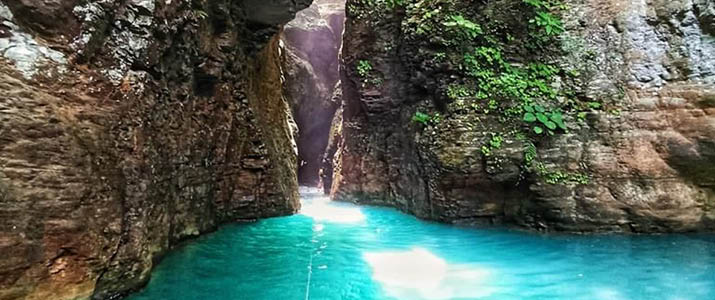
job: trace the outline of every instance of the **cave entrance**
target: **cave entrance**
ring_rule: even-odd
[[[332,120],[340,104],[339,89],[339,56],[342,43],[342,36],[345,18],[345,0],[315,0],[310,7],[298,13],[295,19],[286,25],[281,38],[284,46],[283,59],[283,67],[286,79],[285,88],[299,132],[297,140],[299,161],[298,172],[299,185],[317,187],[321,180],[320,175],[325,151],[328,144]]]

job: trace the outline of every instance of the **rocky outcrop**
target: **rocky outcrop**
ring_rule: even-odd
[[[541,230],[653,232],[711,231],[715,229],[715,59],[711,1],[563,1],[569,9],[558,13],[566,31],[550,43],[528,43],[535,36],[524,32],[537,26],[527,1],[457,2],[446,4],[419,1],[402,6],[389,1],[374,4],[349,0],[344,45],[343,118],[336,134],[338,149],[335,155],[332,196],[339,200],[394,206],[423,218],[455,223],[508,223]],[[477,93],[483,86],[470,86],[464,71],[469,62],[478,65],[503,59],[486,47],[475,50],[479,61],[469,61],[458,46],[432,32],[452,32],[461,25],[464,31],[457,37],[483,39],[484,45],[503,45],[504,58],[512,71],[534,60],[555,66],[558,76],[542,90],[569,90],[568,96],[531,100],[573,111],[568,120],[568,130],[551,136],[536,135],[522,119],[524,106],[517,106],[510,116],[504,104]],[[472,74],[476,79],[495,75],[483,70]],[[513,72],[498,80],[509,80],[524,73]],[[415,117],[417,112],[428,113],[429,121]],[[532,137],[538,152],[529,151]],[[529,1],[541,8],[546,1]],[[537,38],[547,39],[550,35],[542,32]],[[473,21],[464,23],[457,15]]]
[[[295,151],[289,106],[283,99],[277,34],[282,24],[311,3],[302,1],[171,1],[134,0],[118,1],[1,1],[0,8],[0,211],[0,299],[113,299],[144,285],[156,260],[180,241],[213,230],[222,223],[288,214],[298,210]]]
[[[319,173],[327,143],[332,119],[339,104],[331,95],[338,85],[339,53],[342,41],[344,14],[344,1],[330,0],[315,1],[309,8],[299,12],[295,19],[286,25],[282,38],[285,47],[283,59],[286,81],[285,85],[286,95],[291,105],[299,130],[298,138],[299,158],[299,182],[304,185],[316,186],[320,180]]]
[[[328,134],[328,142],[323,154],[320,171],[319,170],[320,180],[320,186],[326,195],[330,195],[332,189],[334,176],[341,174],[337,168],[339,167],[340,155],[339,149],[341,148],[340,142],[342,141],[342,125],[343,109],[341,105],[335,112],[330,125],[330,131]],[[334,103],[342,103],[342,84],[338,83],[332,97]]]

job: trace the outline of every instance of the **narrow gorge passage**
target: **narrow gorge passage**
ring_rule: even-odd
[[[339,55],[342,43],[342,36],[345,18],[345,0],[317,0],[308,8],[298,13],[295,19],[287,24],[281,37],[283,48],[282,64],[286,81],[285,86],[286,97],[289,101],[298,129],[298,180],[301,185],[316,186],[322,181],[320,174],[334,116],[340,104]]]
[[[316,299],[493,299],[506,300],[555,299],[584,300],[642,299],[689,300],[709,299],[715,292],[715,235],[626,236],[593,236],[541,235],[502,229],[484,229],[462,228],[422,221],[393,209],[332,202],[317,188],[301,188],[303,207],[299,215],[262,220],[256,223],[230,225],[185,246],[168,255],[156,269],[148,286],[129,300],[191,299],[235,300]]]
[[[715,0],[0,0],[0,300],[466,300],[713,300],[715,293]]]

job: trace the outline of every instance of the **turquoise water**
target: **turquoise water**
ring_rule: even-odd
[[[422,221],[391,209],[328,202],[314,190],[303,189],[304,207],[300,215],[263,220],[255,223],[226,226],[217,232],[200,238],[169,254],[153,272],[151,281],[145,289],[129,298],[133,300],[164,299],[249,299],[253,300],[332,299],[577,299],[657,299],[674,300],[715,299],[715,235],[628,236],[578,236],[533,234],[500,229],[474,229],[453,227]]]

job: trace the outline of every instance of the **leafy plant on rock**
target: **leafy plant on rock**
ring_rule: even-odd
[[[545,11],[537,12],[536,17],[530,21],[543,29],[547,35],[558,35],[564,31],[561,20],[550,13]]]
[[[453,85],[449,85],[447,91],[447,95],[450,99],[455,100],[462,98],[471,96],[472,93],[467,86],[461,85],[451,84]]]
[[[546,111],[541,105],[527,105],[523,107],[525,111],[523,120],[528,123],[535,123],[533,130],[537,135],[546,132],[553,135],[557,127],[567,132],[568,128],[564,122],[562,113],[558,111]],[[546,131],[541,127],[542,126],[546,127]]]
[[[449,21],[443,23],[446,27],[451,28],[457,29],[464,38],[473,39],[484,33],[481,26],[465,18],[461,15],[453,15],[449,17]]]
[[[412,121],[423,124],[427,124],[430,119],[432,118],[428,114],[420,112],[416,112],[412,118]]]
[[[357,69],[358,75],[364,79],[368,78],[373,68],[370,62],[366,60],[359,60],[357,65]]]

